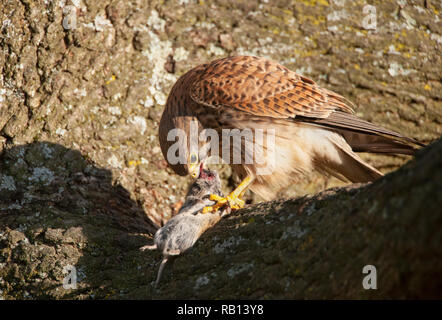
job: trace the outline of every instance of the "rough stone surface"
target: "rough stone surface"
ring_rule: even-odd
[[[25,192],[12,194],[9,199],[2,199],[0,219],[0,289],[4,299],[108,299],[194,298],[213,299],[253,298],[257,299],[290,298],[442,298],[442,258],[440,250],[442,243],[442,139],[422,150],[402,168],[371,184],[350,186],[330,189],[313,196],[273,201],[250,206],[224,218],[204,235],[194,246],[167,269],[157,291],[152,288],[161,256],[159,252],[140,252],[139,247],[152,242],[153,227],[139,216],[141,209],[120,186],[111,186],[110,171],[87,166],[81,171],[54,181],[49,185],[36,186],[33,182],[19,186]],[[362,272],[366,265],[375,266],[377,271],[377,290],[365,290],[362,285],[365,276]],[[63,289],[63,280],[68,274],[65,267],[75,266],[78,284],[76,289]],[[2,170],[10,152],[6,152],[0,157]],[[33,148],[34,144],[22,148]]]
[[[370,1],[376,11],[376,30],[366,30],[367,2],[346,0],[258,1],[184,1],[0,0],[0,296],[7,298],[43,298],[252,297],[432,297],[441,284],[427,279],[436,279],[439,254],[432,249],[440,245],[440,217],[435,193],[437,169],[427,157],[422,157],[420,169],[403,169],[378,183],[359,189],[354,186],[323,193],[313,197],[259,205],[243,211],[224,221],[205,236],[191,253],[176,262],[173,280],[167,280],[154,296],[150,284],[156,271],[158,255],[138,252],[136,248],[146,243],[146,236],[178,211],[190,179],[172,174],[163,159],[157,138],[158,122],[169,90],[179,76],[197,64],[232,54],[252,54],[271,58],[354,101],[361,117],[428,143],[441,136],[442,84],[441,53],[442,45],[442,4],[438,1]],[[343,185],[335,180],[314,175],[304,183],[282,191],[280,197],[312,195],[326,188]],[[381,285],[388,289],[369,292],[360,290],[362,264],[378,263]],[[393,171],[408,161],[408,156],[363,156],[383,172]],[[79,287],[68,292],[62,288],[63,267],[69,264],[77,267]],[[221,173],[225,188],[234,186],[230,169],[226,167]],[[281,209],[294,214],[284,224],[272,223],[285,216]],[[415,206],[425,204],[418,216]],[[366,202],[354,202],[353,196]],[[419,179],[415,186],[409,179]]]

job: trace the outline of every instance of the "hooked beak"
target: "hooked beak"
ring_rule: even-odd
[[[198,164],[194,165],[191,165],[189,169],[190,175],[195,179],[199,177],[200,175],[200,173],[203,169],[203,163]]]

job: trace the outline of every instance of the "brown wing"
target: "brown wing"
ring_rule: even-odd
[[[190,87],[190,96],[196,102],[203,105],[216,108],[223,107],[231,107],[254,115],[278,118],[294,118],[298,116],[321,118],[327,118],[332,112],[337,110],[348,113],[354,113],[351,103],[341,96],[328,90],[321,88],[313,81],[267,59],[248,56],[236,56],[218,60],[197,69]]]
[[[414,139],[408,137],[396,132],[371,123],[350,114],[337,111],[331,114],[327,119],[318,119],[299,116],[298,120],[335,129],[338,132],[342,134],[354,151],[359,152],[396,153],[409,154],[414,154],[417,149],[416,145],[421,147],[425,145]]]

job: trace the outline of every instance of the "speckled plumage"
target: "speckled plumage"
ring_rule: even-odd
[[[251,188],[265,198],[271,198],[278,189],[294,182],[304,175],[315,170],[354,182],[363,182],[370,181],[382,176],[380,172],[363,161],[354,151],[413,154],[418,143],[400,134],[365,121],[354,116],[353,104],[342,96],[319,86],[313,81],[267,59],[248,56],[237,56],[217,60],[196,67],[185,74],[177,81],[170,93],[160,124],[159,134],[162,151],[166,158],[167,150],[173,142],[167,141],[167,131],[179,127],[188,133],[190,120],[196,120],[200,131],[204,128],[213,128],[219,132],[223,129],[276,129],[275,148],[277,160],[272,169],[272,174],[262,175],[257,174],[258,164],[240,164],[232,165],[235,172],[241,176],[253,176],[254,180]],[[170,165],[177,174],[184,175],[188,173],[188,166],[184,164]],[[264,151],[263,158],[269,159],[268,146],[262,145]],[[253,144],[256,140],[250,140],[249,143]],[[208,155],[200,155],[203,159]]]

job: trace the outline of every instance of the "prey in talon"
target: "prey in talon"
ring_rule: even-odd
[[[217,223],[224,215],[229,213],[229,207],[216,212],[214,209],[212,214],[202,214],[202,210],[207,206],[214,205],[214,201],[210,199],[212,194],[219,197],[223,196],[221,189],[221,184],[217,171],[202,169],[198,178],[190,187],[185,199],[184,203],[178,214],[173,217],[161,228],[155,233],[154,240],[154,244],[141,247],[140,251],[157,249],[161,251],[163,256],[155,283],[155,287],[157,287],[161,278],[163,271],[167,261],[181,254],[193,246],[200,236],[208,229]]]
[[[241,198],[247,188],[267,201],[275,198],[279,190],[299,182],[314,172],[333,176],[343,181],[358,182],[370,182],[382,177],[382,173],[358,155],[359,152],[413,155],[423,144],[410,137],[359,118],[355,113],[355,105],[343,96],[319,85],[315,81],[297,73],[276,62],[262,57],[248,56],[231,56],[196,66],[180,77],[170,91],[159,125],[159,139],[163,156],[175,173],[182,176],[187,175],[197,178],[202,167],[213,157],[222,157],[223,163],[230,165],[233,171],[242,181],[238,187],[226,197],[212,195],[210,199],[217,203],[211,207],[207,208],[203,212],[214,211],[227,204],[234,210],[245,206]],[[178,140],[170,138],[174,132],[180,132]],[[178,150],[179,161],[169,155]]]
[[[203,209],[201,213],[206,213],[218,210],[228,204],[229,209],[234,209],[234,210],[243,208],[245,204],[245,201],[241,199],[243,197],[246,190],[251,181],[251,180],[248,176],[233,192],[226,197],[223,197],[216,194],[211,194],[209,199],[217,203],[212,206],[208,206]]]

